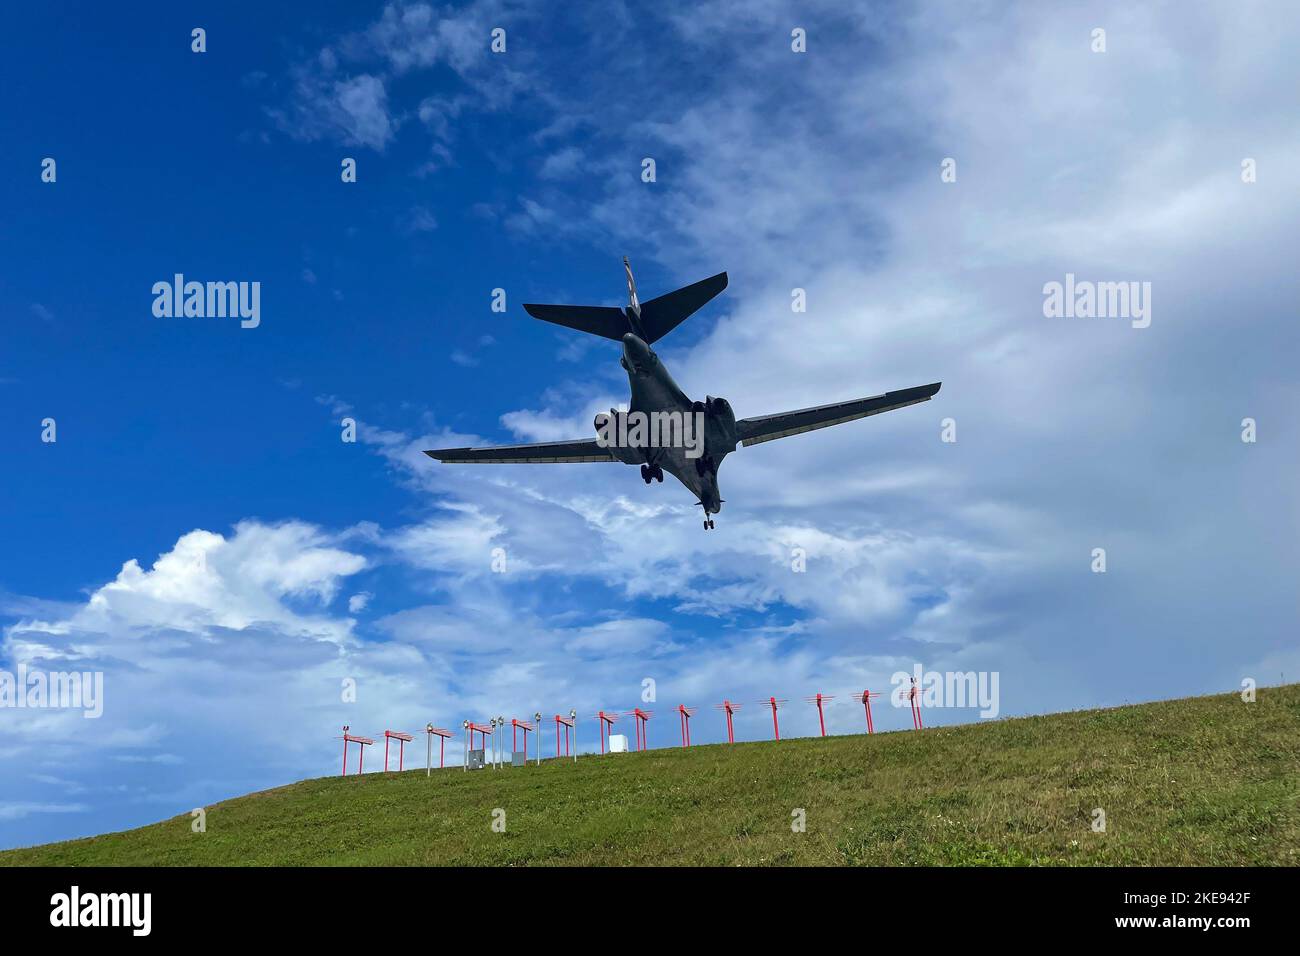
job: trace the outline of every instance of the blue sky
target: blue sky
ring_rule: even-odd
[[[856,733],[861,713],[841,697],[906,669],[999,671],[1003,716],[1210,692],[1297,675],[1296,279],[1296,17],[1281,3],[1236,11],[1163,5],[890,3],[847,14],[838,5],[716,2],[546,10],[497,0],[459,4],[320,5],[310,20],[263,5],[77,7],[77,30],[43,10],[12,10],[0,46],[7,109],[0,113],[0,308],[5,316],[1,357],[0,668],[103,671],[106,712],[96,721],[65,711],[0,710],[0,847],[135,826],[237,794],[336,770],[339,725],[365,733],[541,712],[633,708],[648,677],[658,689],[651,744],[671,744],[677,703],[699,706],[695,741],[724,736],[715,701],[792,697],[783,732],[815,733],[816,715],[799,697],[834,692],[829,729]],[[932,404],[739,452],[720,472],[726,507],[706,536],[688,492],[612,465],[455,469],[428,461],[422,447],[588,437],[593,414],[627,397],[616,346],[528,320],[523,301],[622,303],[621,255],[632,257],[643,299],[726,268],[731,288],[659,347],[689,395],[726,395],[742,418],[943,380]],[[151,286],[179,272],[197,280],[261,282],[261,322],[153,317]],[[1065,277],[1153,283],[1153,322],[1044,317],[1042,286]],[[736,730],[759,739],[767,725],[751,702]],[[978,719],[973,709],[934,711],[933,723]],[[339,441],[345,414],[361,423],[356,445]],[[909,717],[889,707],[876,726],[901,730]],[[342,158],[357,159],[358,182],[339,182]],[[790,51],[792,28],[807,29],[808,53]],[[808,312],[791,313],[791,289],[807,289]],[[1259,441],[1240,441],[1242,418],[1258,420]],[[193,27],[207,29],[207,53],[190,52]],[[40,182],[42,158],[57,160],[57,183]],[[506,53],[489,52],[492,28],[506,29]],[[941,419],[955,419],[958,441],[940,442]],[[957,182],[940,181],[943,158],[957,159]],[[491,312],[492,289],[506,289],[508,312]],[[1107,29],[1106,53],[1089,50],[1095,27]],[[1089,570],[1096,547],[1107,549],[1107,573]],[[57,420],[57,443],[40,441],[44,418]],[[640,181],[643,158],[656,159],[657,182]]]

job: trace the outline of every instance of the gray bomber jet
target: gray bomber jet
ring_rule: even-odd
[[[717,477],[720,462],[740,444],[747,446],[823,428],[928,401],[940,390],[940,382],[849,401],[737,420],[727,400],[708,396],[703,402],[690,400],[680,389],[650,346],[720,293],[729,283],[725,272],[640,304],[630,264],[624,257],[629,302],[625,310],[614,307],[524,304],[524,309],[534,318],[622,342],[621,364],[628,374],[631,394],[627,412],[600,413],[596,419],[597,439],[425,451],[428,456],[445,463],[549,463],[616,462],[639,465],[644,482],[661,481],[667,470],[699,499],[706,530],[715,527],[711,515],[719,512],[722,504]],[[624,419],[638,415],[665,424],[657,436],[669,438],[656,443]],[[691,429],[692,422],[702,423],[702,429]]]

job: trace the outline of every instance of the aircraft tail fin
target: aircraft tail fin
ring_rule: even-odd
[[[630,303],[626,311],[612,307],[533,304],[524,304],[524,309],[533,317],[577,330],[619,341],[626,332],[634,332],[650,345],[662,338],[727,287],[729,276],[724,272],[643,303],[638,302],[630,266],[624,258]]]
[[[639,318],[641,312],[634,278],[628,257],[623,258],[628,289],[628,296],[629,300],[627,312]]]

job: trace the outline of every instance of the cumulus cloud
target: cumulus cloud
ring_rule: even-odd
[[[270,110],[271,116],[283,130],[300,139],[309,140],[333,137],[348,145],[360,145],[382,152],[393,137],[399,120],[390,114],[386,85],[382,77],[366,73],[345,77],[336,77],[337,64],[332,57],[320,57],[315,63],[296,69],[294,101],[287,107]]]
[[[329,137],[383,151],[407,117],[407,112],[396,112],[389,103],[388,86],[408,75],[440,68],[450,70],[461,82],[458,91],[425,97],[413,112],[431,134],[430,159],[420,170],[423,175],[452,160],[447,145],[455,136],[454,122],[467,107],[490,111],[504,108],[537,83],[519,65],[530,61],[528,52],[515,51],[509,60],[489,52],[490,31],[506,23],[519,24],[536,15],[528,6],[500,0],[476,0],[460,7],[398,2],[387,4],[378,19],[360,31],[342,36],[292,68],[293,92],[288,102],[267,110],[281,129],[301,139],[314,140]]]
[[[86,720],[77,709],[8,709],[7,759],[73,776],[102,803],[112,803],[96,780],[149,781],[149,788],[177,787],[198,803],[213,797],[212,785],[186,771],[183,754],[202,754],[201,766],[219,765],[236,752],[239,738],[263,738],[271,727],[293,728],[309,713],[315,722],[337,706],[340,682],[347,675],[361,680],[370,670],[361,660],[351,621],[327,610],[343,581],[365,569],[366,558],[339,545],[339,538],[299,521],[270,525],[245,520],[228,536],[204,530],[189,531],[146,569],[135,559],[128,560],[116,577],[61,613],[23,618],[4,629],[0,658],[7,670],[99,672],[103,675],[102,717]],[[53,788],[39,780],[12,781],[11,804],[27,806]],[[283,753],[298,754],[308,742],[289,735]]]

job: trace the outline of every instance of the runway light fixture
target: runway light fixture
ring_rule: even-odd
[[[427,741],[426,756],[426,776],[431,776],[431,745],[433,737],[438,736],[440,743],[440,769],[445,768],[445,740],[454,735],[453,731],[443,728],[436,727],[429,722],[426,726]]]

